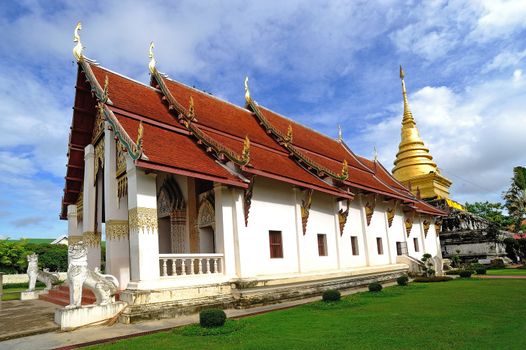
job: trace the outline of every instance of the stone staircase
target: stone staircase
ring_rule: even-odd
[[[50,302],[57,305],[64,306],[69,305],[69,286],[65,285],[61,285],[53,288],[46,294],[40,294],[39,299]],[[92,291],[88,289],[84,288],[82,295],[82,305],[88,305],[92,304],[96,302],[96,298]],[[118,296],[115,297],[118,299]]]

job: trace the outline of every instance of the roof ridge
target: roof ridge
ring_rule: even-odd
[[[138,84],[151,89],[157,92],[160,92],[160,90],[148,84],[144,83],[132,78],[120,73],[114,71],[101,65],[97,62],[93,61],[90,61],[90,63],[98,68],[102,69],[116,75],[120,77]]]
[[[222,102],[232,106],[242,111],[246,112],[250,116],[251,116],[251,112],[247,109],[227,100],[221,98],[210,93],[208,93],[193,86],[190,86],[182,82],[173,79],[167,76],[166,74],[162,73],[164,78],[170,81],[171,82],[182,85],[199,93],[206,96],[214,99],[220,102]]]

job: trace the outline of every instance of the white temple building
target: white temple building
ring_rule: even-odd
[[[121,317],[123,322],[160,317],[169,317],[209,305],[241,307],[318,294],[328,288],[349,288],[377,281],[392,280],[416,267],[423,254],[428,253],[434,257],[437,269],[441,268],[441,252],[437,229],[444,213],[417,198],[394,178],[376,159],[369,160],[354,154],[340,137],[336,140],[303,126],[272,111],[255,102],[245,80],[245,106],[237,106],[168,78],[159,72],[150,47],[150,83],[144,84],[105,69],[83,55],[79,37],[74,53],[79,64],[61,217],[69,222],[69,244],[82,240],[89,245],[88,264],[92,269],[101,265],[101,235],[106,237],[106,273],[117,277],[120,287],[120,300],[129,303]]]

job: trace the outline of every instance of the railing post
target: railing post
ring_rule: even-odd
[[[177,275],[176,264],[176,260],[177,260],[176,258],[172,258],[172,274],[170,275],[175,276]]]
[[[161,259],[163,260],[162,271],[162,276],[167,276],[167,259]]]
[[[210,265],[210,258],[206,258],[206,274],[211,274]]]
[[[183,258],[181,260],[181,275],[186,275],[186,260],[187,259]]]
[[[198,258],[198,274],[201,275],[202,273],[202,259],[200,258]]]
[[[218,258],[214,258],[213,261],[213,265],[214,273],[217,274],[218,272],[218,262],[217,264]]]
[[[194,269],[195,268],[194,263],[195,259],[194,258],[190,258],[190,263],[191,261],[190,268],[190,275],[194,275],[195,272]]]

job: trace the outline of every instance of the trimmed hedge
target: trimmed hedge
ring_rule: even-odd
[[[469,270],[464,270],[459,272],[459,276],[462,278],[470,278],[473,272]]]
[[[383,288],[381,284],[377,282],[376,282],[369,284],[368,288],[370,292],[380,292]]]
[[[322,300],[326,302],[335,301],[339,301],[341,298],[341,293],[337,290],[336,290],[330,289],[332,290],[327,290],[323,292],[322,296]]]
[[[418,277],[413,280],[413,282],[427,283],[428,282],[444,282],[449,281],[453,279],[452,277],[442,276],[433,276],[431,277]]]
[[[409,280],[408,276],[402,276],[398,277],[396,281],[399,286],[407,286],[409,281]]]
[[[487,272],[486,268],[477,268],[476,271],[477,275],[485,275]]]
[[[210,328],[216,327],[220,327],[224,325],[226,320],[226,315],[224,311],[220,309],[208,309],[200,312],[199,317],[200,315],[200,323],[201,327]]]

